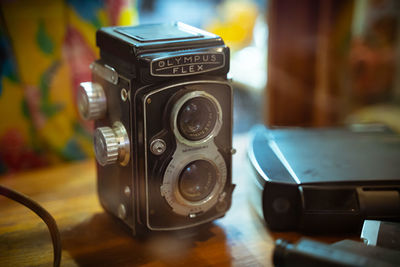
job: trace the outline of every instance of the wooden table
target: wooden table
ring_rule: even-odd
[[[234,158],[233,180],[237,185],[234,194],[232,207],[225,217],[217,220],[195,237],[188,237],[176,235],[161,235],[143,240],[132,237],[106,213],[102,209],[97,198],[96,187],[96,177],[94,160],[69,164],[0,178],[0,184],[10,187],[31,197],[42,205],[54,216],[60,229],[63,249],[62,266],[209,266],[272,266],[271,258],[275,239],[280,238],[296,241],[302,236],[297,233],[271,233],[248,203],[246,190],[249,177],[247,172],[245,150],[247,143],[247,136],[235,136],[234,145],[238,151]],[[0,196],[0,266],[51,266],[53,258],[51,239],[46,226],[35,214],[19,204]],[[345,236],[310,237],[325,242],[332,242],[347,238]]]

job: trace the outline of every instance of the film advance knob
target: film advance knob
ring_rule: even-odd
[[[98,163],[103,166],[117,162],[118,156],[118,142],[113,130],[109,127],[101,127],[96,129],[94,135],[94,139],[95,155]]]
[[[130,147],[129,138],[125,129],[121,122],[114,122],[113,128],[107,127],[100,127],[95,130],[94,137],[95,155],[98,163],[102,166],[112,164],[118,161],[121,165],[125,166],[128,164],[130,156]]]
[[[96,83],[88,82],[84,82],[79,84],[77,95],[77,104],[79,112],[82,118],[86,120],[98,119],[103,117],[105,115],[107,107],[106,98],[104,91],[101,85]]]

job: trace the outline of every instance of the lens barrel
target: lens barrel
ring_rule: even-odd
[[[190,146],[195,146],[206,142],[211,138],[218,134],[222,124],[222,112],[221,107],[216,99],[211,95],[203,91],[192,91],[181,96],[174,104],[171,115],[171,120],[172,126],[175,136],[180,142]]]
[[[205,138],[211,133],[215,126],[217,119],[217,111],[214,103],[212,103],[209,99],[202,97],[195,97],[185,102],[181,108],[178,114],[177,121],[178,130],[183,137],[191,141],[197,141]]]
[[[208,197],[213,190],[218,178],[218,174],[215,166],[209,162],[205,160],[197,160],[192,162],[191,162],[183,168],[179,178],[179,185],[178,187],[182,196],[187,200],[192,202],[201,201]]]

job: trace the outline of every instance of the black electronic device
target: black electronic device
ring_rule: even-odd
[[[179,23],[144,25],[128,27],[109,27],[98,30],[96,36],[97,45],[100,49],[100,59],[92,63],[92,82],[82,83],[79,88],[77,102],[82,118],[95,120],[94,144],[97,164],[98,192],[101,204],[110,213],[118,217],[132,229],[133,234],[145,233],[149,230],[159,231],[189,228],[209,222],[224,215],[230,207],[233,187],[231,176],[232,150],[232,89],[227,78],[229,67],[229,49],[220,37],[202,30]]]
[[[360,238],[368,245],[373,246],[377,246],[390,249],[398,250],[400,254],[400,222],[383,221],[373,220],[365,220],[362,229]]]
[[[300,230],[310,232],[333,232],[360,231],[364,219],[395,220],[400,220],[400,136],[383,128],[361,128],[356,129],[338,128],[317,129],[287,128],[266,129],[263,125],[253,129],[248,155],[253,173],[252,190],[250,196],[258,212],[264,217],[267,224],[272,230]]]
[[[347,267],[351,266],[358,267],[373,267],[377,266],[388,267],[395,267],[400,265],[400,253],[395,250],[374,246],[370,246],[363,243],[350,240],[343,240],[329,245],[315,241],[302,238],[295,244],[291,244],[284,240],[280,239],[276,241],[273,256],[273,260],[274,266],[279,267],[317,266],[336,267]]]

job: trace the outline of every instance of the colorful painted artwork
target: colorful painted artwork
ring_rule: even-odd
[[[72,0],[63,1],[47,0],[34,1],[27,0],[1,1],[0,5],[3,18],[0,29],[0,57],[1,61],[0,80],[0,174],[15,172],[65,161],[84,159],[92,155],[91,125],[79,119],[75,105],[76,86],[81,82],[91,80],[89,64],[98,57],[98,50],[95,43],[95,32],[99,27],[113,25],[131,25],[137,23],[136,5],[134,0],[88,0],[84,1]]]

